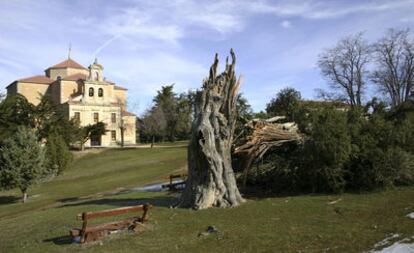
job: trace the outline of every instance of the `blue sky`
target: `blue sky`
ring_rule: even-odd
[[[373,1],[341,0],[322,1],[318,0],[261,1],[200,1],[196,0],[138,1],[128,0],[112,1],[84,0],[50,1],[0,0],[0,90],[4,92],[7,85],[17,79],[43,73],[44,69],[67,58],[69,42],[72,44],[72,58],[85,66],[89,65],[96,56],[104,68],[106,78],[129,89],[129,109],[139,114],[151,105],[152,98],[161,85],[174,83],[177,92],[200,88],[202,80],[207,74],[216,51],[223,62],[231,46],[235,50],[238,62],[236,72],[245,76],[241,90],[255,111],[263,110],[267,102],[282,88],[289,86],[298,89],[304,98],[314,98],[314,89],[327,87],[316,65],[318,55],[324,48],[331,47],[342,37],[364,31],[367,41],[373,41],[382,36],[388,28],[414,28],[414,0],[377,0]]]

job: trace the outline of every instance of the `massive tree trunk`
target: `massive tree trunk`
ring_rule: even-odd
[[[240,79],[237,80],[235,73],[235,65],[236,61],[234,52],[231,50],[232,63],[228,65],[228,58],[226,61],[226,67],[224,72],[217,76],[218,59],[216,54],[214,62],[210,69],[210,74],[208,79],[204,80],[202,90],[197,92],[196,100],[195,117],[192,127],[192,135],[188,150],[188,165],[189,173],[185,189],[181,197],[179,205],[182,207],[189,207],[195,209],[203,209],[211,207],[233,207],[244,201],[239,192],[232,167],[231,154],[231,147],[232,143],[236,117],[236,97],[240,84]]]
[[[123,126],[123,122],[121,128],[120,126],[121,140],[121,148],[124,148],[124,135],[125,127]]]

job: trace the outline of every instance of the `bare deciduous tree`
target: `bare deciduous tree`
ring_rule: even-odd
[[[390,29],[386,35],[376,43],[373,45],[377,67],[372,76],[372,80],[387,96],[393,106],[397,106],[410,98],[414,90],[414,41],[410,36],[410,30],[400,30]]]
[[[340,91],[338,97],[345,95],[347,102],[352,106],[360,106],[362,103],[362,99],[365,88],[367,75],[367,65],[369,61],[370,49],[369,45],[363,40],[362,33],[359,33],[353,36],[350,36],[340,40],[335,47],[325,50],[319,57],[318,64],[323,74],[329,81],[333,90]]]
[[[120,116],[118,121],[118,127],[120,130],[120,134],[121,140],[120,145],[122,149],[124,146],[124,138],[126,127],[124,117],[123,118],[125,111],[126,113],[125,107],[126,109],[126,105],[121,99],[117,99],[117,101],[119,109],[119,114]]]
[[[164,136],[165,134],[167,123],[165,116],[165,115],[160,107],[153,107],[153,108],[145,113],[143,117],[143,122],[141,128],[143,129],[141,129],[146,135],[151,136],[151,149],[153,146],[155,141],[155,137],[158,136]]]

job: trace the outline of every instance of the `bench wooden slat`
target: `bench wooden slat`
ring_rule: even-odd
[[[83,243],[87,241],[91,241],[96,240],[106,235],[107,232],[122,229],[126,229],[135,224],[144,223],[147,219],[147,211],[154,206],[147,204],[143,205],[139,205],[130,207],[123,207],[114,209],[92,212],[86,212],[77,215],[77,219],[82,219],[82,229],[71,229],[70,234],[73,238],[79,236],[81,237],[80,242]],[[92,226],[88,225],[88,221],[92,219],[103,217],[114,216],[139,211],[143,211],[142,216],[140,217],[134,217],[126,218],[115,221],[97,225]]]
[[[169,184],[164,184],[163,183],[162,188],[169,188],[169,190],[177,190],[177,186],[185,185],[186,178],[189,176],[185,173],[181,174],[170,174],[169,179]],[[182,182],[178,182],[173,180],[173,179],[178,178],[182,179]]]
[[[172,174],[171,173],[170,178],[174,179],[175,178],[183,178],[187,177],[187,174]]]
[[[131,218],[121,219],[121,220],[110,222],[93,226],[87,227],[85,231],[86,233],[91,232],[103,230],[116,230],[121,229],[133,224],[135,222],[141,222],[141,218],[139,217],[133,217]]]
[[[124,207],[113,209],[100,211],[92,212],[86,212],[81,215],[83,220],[89,220],[102,217],[114,216],[123,214],[132,213],[130,212],[144,211],[145,205],[140,205],[138,206],[128,207]],[[153,206],[149,205],[148,204],[147,208],[151,208]]]
[[[184,181],[180,182],[173,182],[172,184],[168,184],[162,185],[162,188],[169,188],[170,190],[174,189],[178,186],[184,185],[187,183]]]
[[[130,225],[134,224],[136,222],[143,222],[142,218],[140,217],[130,217],[132,218],[127,218],[102,224],[100,224],[93,226],[89,226],[85,229],[84,233],[106,230],[110,231],[111,230],[116,230],[126,228]],[[72,229],[70,233],[72,237],[80,235],[82,230],[80,229],[74,228],[76,229]]]

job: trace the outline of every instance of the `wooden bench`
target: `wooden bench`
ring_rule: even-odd
[[[122,230],[127,229],[136,231],[138,229],[143,226],[141,225],[148,220],[147,216],[148,210],[154,206],[147,204],[143,205],[140,205],[128,207],[125,207],[107,210],[92,212],[86,212],[77,215],[77,219],[83,221],[81,229],[75,228],[70,231],[70,235],[74,241],[76,237],[80,237],[80,243],[88,242],[98,240],[114,231]],[[140,212],[143,211],[142,216],[136,216],[98,225],[88,226],[88,222],[94,219],[119,215],[130,213]]]
[[[171,174],[169,177],[169,184],[166,184],[162,185],[162,188],[167,188],[171,191],[177,191],[179,186],[185,186],[186,180],[188,175],[184,173],[182,174]],[[174,182],[174,178],[175,180],[177,178],[179,178],[183,181],[178,182]]]

